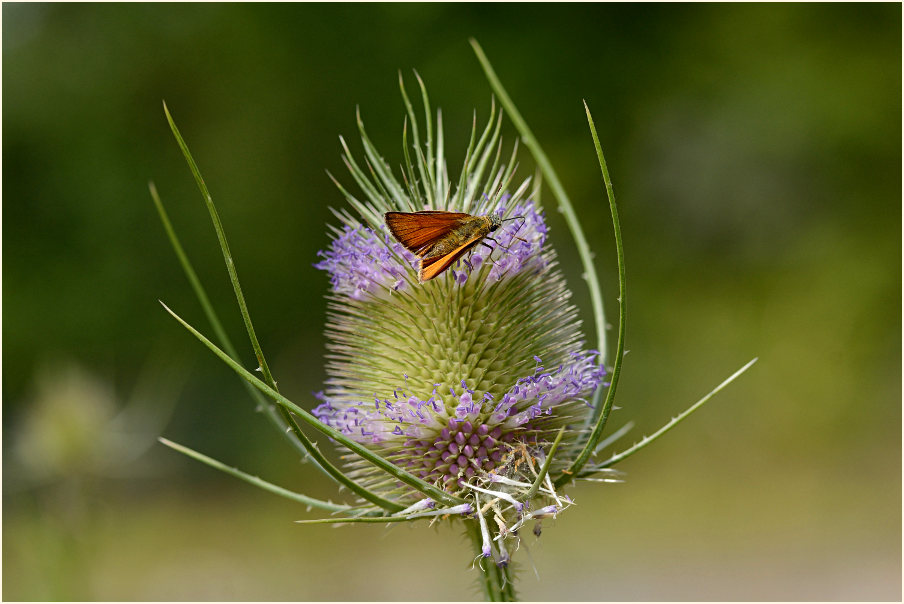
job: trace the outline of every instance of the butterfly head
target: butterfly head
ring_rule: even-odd
[[[494,213],[489,215],[489,224],[490,222],[489,229],[491,233],[495,231],[502,225],[502,220],[499,215]]]
[[[524,220],[524,216],[518,216],[502,219],[499,215],[494,213],[488,216],[490,224],[489,229],[490,232],[494,232],[501,227],[503,222],[515,220]]]

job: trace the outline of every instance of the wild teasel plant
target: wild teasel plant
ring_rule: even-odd
[[[264,489],[334,515],[301,523],[461,522],[472,539],[483,591],[488,600],[515,600],[511,557],[529,525],[538,536],[540,521],[558,516],[574,503],[565,490],[576,480],[621,481],[613,466],[664,434],[755,362],[751,362],[658,431],[603,461],[595,455],[625,434],[630,424],[601,439],[613,403],[624,351],[625,297],[624,258],[613,191],[590,111],[586,112],[609,200],[615,232],[620,285],[618,337],[610,370],[603,357],[606,346],[602,301],[590,250],[571,204],[547,158],[506,93],[478,44],[472,43],[490,83],[546,179],[574,237],[591,291],[598,349],[586,347],[570,294],[549,242],[538,178],[516,181],[518,144],[504,156],[501,135],[503,116],[492,103],[488,122],[478,135],[475,118],[460,174],[453,182],[446,164],[441,113],[437,112],[435,127],[426,88],[418,76],[425,121],[420,124],[400,76],[400,87],[407,115],[403,128],[404,164],[396,176],[368,137],[359,113],[357,120],[365,155],[362,165],[341,138],[344,162],[361,193],[359,198],[334,179],[350,208],[333,211],[340,225],[331,227],[332,241],[315,266],[329,274],[327,382],[312,413],[280,394],[255,334],[219,216],[193,158],[165,106],[166,117],[202,192],[215,228],[262,379],[242,366],[173,230],[153,185],[150,190],[168,235],[221,344],[217,346],[167,308],[174,317],[240,375],[259,408],[310,463],[356,496],[352,503],[339,504],[293,493],[162,438],[164,444]],[[384,220],[385,212],[416,212],[426,209],[496,217],[498,229],[437,278],[419,283],[416,257],[391,235]],[[334,466],[300,427],[298,420],[329,438],[342,453],[343,467]]]

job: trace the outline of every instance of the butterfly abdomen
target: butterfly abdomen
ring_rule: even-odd
[[[442,256],[451,253],[461,246],[465,242],[475,242],[489,234],[489,220],[485,216],[480,216],[468,221],[464,222],[455,228],[446,236],[435,242],[429,249],[424,252],[424,257],[429,257]]]

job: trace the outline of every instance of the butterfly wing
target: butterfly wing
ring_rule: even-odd
[[[435,243],[447,235],[465,220],[471,218],[470,214],[439,211],[421,211],[412,213],[398,212],[387,212],[384,216],[386,224],[391,234],[406,248],[417,255],[423,255]]]
[[[481,236],[475,236],[451,252],[445,255],[422,258],[420,262],[420,269],[418,275],[419,281],[422,283],[434,278],[443,272],[462,256],[480,240]]]

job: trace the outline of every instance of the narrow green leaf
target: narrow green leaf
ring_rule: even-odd
[[[567,471],[555,480],[555,486],[560,486],[579,474],[581,470],[594,451],[601,437],[614,401],[624,355],[624,346],[626,315],[626,283],[624,254],[618,213],[606,163],[589,108],[585,102],[585,109],[591,133],[607,192],[614,231],[616,245],[619,280],[619,323],[614,364],[605,402],[601,408],[598,404],[599,393],[595,393],[594,402],[594,412],[595,424],[584,446]]]
[[[231,282],[233,286],[239,307],[261,371],[267,384],[275,388],[275,383],[256,336],[238,278],[233,259],[225,236],[225,232],[214,203],[197,165],[190,152],[167,107],[164,102],[164,109],[168,123],[187,162],[201,192],[213,223]]]
[[[472,38],[470,42],[490,84],[547,180],[571,231],[583,265],[584,273],[590,292],[599,350],[605,362],[606,355],[605,318],[601,291],[592,254],[575,211],[556,173],[537,140],[517,109],[498,78],[488,59],[477,41]]]
[[[274,390],[278,390],[275,380],[272,375],[255,332],[237,274],[234,261],[230,251],[223,226],[206,184],[194,159],[164,102],[163,106],[168,123],[175,138],[185,158],[201,192],[208,210],[220,244],[221,250],[250,342],[265,382]],[[311,448],[300,428],[287,410],[280,408],[280,413],[284,422],[302,445],[310,452]]]
[[[390,511],[398,511],[405,508],[399,504],[381,497],[358,484],[343,473],[325,458],[314,443],[310,441],[304,433],[299,430],[297,434],[308,453],[325,471],[339,483],[366,500]],[[283,404],[284,397],[254,376],[174,313],[166,305],[161,302],[165,309],[185,327],[213,351],[248,382],[279,404],[281,409],[288,413],[292,409]],[[318,423],[316,419],[305,411],[301,410],[307,417],[303,416],[306,421],[312,420]]]
[[[301,520],[293,521],[297,524],[303,524],[307,525],[316,524],[335,524],[358,523],[385,523],[408,522],[425,519],[421,517],[419,518],[383,516],[377,517],[354,517],[332,518],[326,518],[306,520]]]
[[[369,449],[321,422],[307,411],[298,406],[249,372],[226,354],[165,305],[161,302],[166,310],[191,333],[243,378],[264,394],[299,417],[313,428],[343,445],[361,457],[404,483],[434,499],[452,505],[464,503],[463,499],[450,494],[416,477],[381,457]],[[385,501],[379,506],[396,511],[404,509],[394,502]]]
[[[394,201],[399,201],[410,206],[411,201],[402,194],[398,195],[394,195],[388,191],[382,179],[375,170],[372,162],[366,157],[365,157],[364,161],[371,175],[371,180],[378,186],[380,198],[384,201],[384,205],[391,208],[396,208],[398,205],[390,202]],[[383,163],[381,158],[379,162]]]
[[[193,174],[207,206],[216,231],[227,268],[245,324],[261,369],[264,374],[268,387],[276,392],[276,385],[267,365],[253,328],[225,235],[221,222],[208,190],[198,168],[165,103],[164,108],[167,119],[173,133]],[[349,478],[325,458],[301,430],[284,405],[278,405],[279,413],[283,421],[305,451],[321,470],[341,484],[366,500],[391,511],[397,511],[404,508],[399,505],[365,489]],[[240,368],[229,354],[222,354]],[[169,227],[168,231],[174,238],[175,234]],[[182,254],[179,259],[184,258],[187,263],[187,258]],[[158,204],[158,211],[162,209],[162,204]],[[168,218],[163,224],[168,224]]]
[[[293,492],[236,469],[187,447],[173,442],[165,438],[159,437],[158,441],[166,446],[216,469],[231,475],[262,489],[278,495],[301,503],[310,506],[329,511],[338,512],[348,511],[354,509],[352,506],[338,504],[309,497],[305,495]]]
[[[614,455],[610,458],[596,466],[599,469],[610,467],[632,455],[663,435],[698,409],[716,394],[750,368],[759,358],[754,358],[746,364],[702,398],[700,399],[679,415],[673,418],[665,425],[652,435],[644,438],[642,440],[623,452]]]
[[[565,430],[565,425],[559,431],[547,454],[540,471],[524,499],[529,501],[535,496],[547,474],[552,461]]]
[[[432,180],[422,183],[423,190],[425,191],[428,202],[428,209],[436,209],[439,204],[435,197],[435,191],[432,184]],[[426,164],[427,160],[422,149],[418,148],[415,148],[415,152],[419,163]],[[429,173],[433,173],[432,168]]]
[[[205,289],[201,283],[174,230],[154,184],[150,181],[149,186],[150,193],[157,209],[158,214],[173,248],[196,296],[222,347],[231,357],[238,358],[238,354],[223,327],[210,301]],[[243,385],[256,403],[258,408],[264,411],[266,417],[288,441],[303,455],[303,459],[308,458],[307,451],[298,439],[293,437],[292,433],[287,431],[288,426],[281,416],[280,407],[274,403],[269,402],[262,394],[242,379]],[[322,467],[315,463],[322,472]]]
[[[387,523],[410,522],[421,520],[432,520],[436,518],[442,517],[442,514],[412,514],[401,516],[360,516],[333,518],[326,518],[294,521],[298,524],[334,524],[357,523]]]

